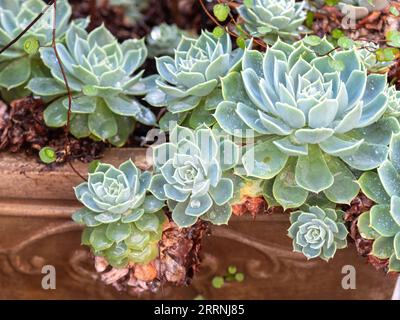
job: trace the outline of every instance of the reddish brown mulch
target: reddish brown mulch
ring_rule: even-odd
[[[203,237],[209,233],[209,223],[200,221],[191,227],[187,228],[179,228],[174,222],[167,222],[164,227],[162,238],[159,244],[159,257],[152,262],[146,265],[131,264],[127,268],[119,269],[114,268],[109,265],[103,257],[95,257],[95,265],[96,269],[101,275],[101,280],[107,284],[114,286],[118,290],[126,290],[134,294],[146,292],[156,292],[165,284],[169,284],[179,286],[188,285],[199,267],[200,263],[200,253]]]
[[[40,149],[47,146],[54,148],[57,152],[58,157],[57,162],[63,162],[67,160],[65,156],[66,136],[63,129],[51,129],[46,126],[43,119],[43,113],[45,106],[42,100],[29,97],[13,101],[8,105],[0,100],[0,151],[18,152],[23,151],[30,155],[37,155]],[[78,159],[84,162],[89,162],[99,157],[105,148],[105,144],[101,142],[95,142],[90,139],[76,139],[70,136],[70,155],[69,160]]]

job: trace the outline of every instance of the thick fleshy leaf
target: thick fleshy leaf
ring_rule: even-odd
[[[233,196],[233,190],[234,188],[232,180],[226,178],[222,178],[219,182],[216,187],[210,187],[210,194],[215,203],[219,206],[221,206],[228,202]]]
[[[145,232],[143,231],[157,232],[158,228],[159,228],[160,222],[157,216],[153,213],[146,213],[142,215],[141,219],[135,222],[136,227],[141,231]]]
[[[334,178],[330,171],[324,158],[321,151],[317,145],[309,145],[309,152],[307,156],[300,156],[297,162],[295,176],[297,184],[301,187],[309,191],[316,193],[327,189],[332,186],[334,182]]]
[[[387,158],[388,152],[388,147],[384,145],[371,144],[364,142],[360,146],[352,155],[346,156],[342,156],[341,159],[345,162],[351,167],[359,170],[366,171],[371,170],[376,168]]]
[[[391,215],[395,222],[400,226],[400,197],[396,196],[392,196],[391,199],[390,205],[390,209]]]
[[[109,239],[106,235],[106,226],[102,226],[94,229],[91,234],[89,239],[90,243],[96,251],[101,251],[107,249],[111,247],[113,243],[113,241]]]
[[[118,130],[117,123],[115,118],[113,114],[110,110],[106,105],[103,100],[99,99],[97,103],[95,112],[91,113],[89,117],[88,123],[91,133],[103,140],[105,140],[117,134]]]
[[[130,223],[138,221],[143,215],[146,212],[142,209],[134,209],[130,211],[129,211],[122,216],[121,222],[124,223]]]
[[[370,222],[370,212],[364,212],[364,213],[360,215],[357,221],[357,226],[361,236],[366,239],[375,239],[379,237],[379,233],[371,227]]]
[[[387,259],[391,257],[391,256],[394,252],[394,238],[392,237],[383,237],[383,236],[376,239],[373,244],[371,254],[375,256],[380,259]]]
[[[172,211],[172,218],[175,223],[180,227],[182,228],[184,227],[188,227],[192,225],[197,221],[198,217],[194,216],[187,215],[185,212],[188,202],[183,202],[185,203],[178,203]]]
[[[149,188],[150,192],[152,192],[154,196],[160,200],[167,200],[167,198],[165,194],[164,187],[167,183],[167,182],[164,177],[160,174],[157,174],[152,177],[151,183]]]
[[[400,196],[400,175],[399,173],[394,166],[389,160],[386,160],[378,169],[378,173],[383,186],[385,190],[388,194],[390,196]]]
[[[118,243],[119,242],[126,239],[129,235],[131,231],[130,225],[125,223],[117,222],[116,223],[112,223],[108,225],[106,232],[106,234],[107,238]]]
[[[63,102],[64,98],[60,98],[53,102],[45,109],[44,114],[44,119],[47,126],[52,127],[60,127],[64,126],[67,122],[67,114],[68,112],[63,105]]]
[[[371,225],[381,236],[388,237],[392,237],[396,235],[396,233],[400,232],[400,227],[393,219],[390,212],[390,207],[385,205],[376,205],[371,208],[370,213],[370,219]]]
[[[254,177],[262,179],[270,179],[276,176],[284,167],[288,159],[288,156],[280,151],[271,141],[267,141],[256,145],[250,148],[243,156],[242,161],[245,169],[248,175]]]
[[[192,197],[190,198],[187,206],[185,212],[186,215],[190,215],[192,216],[199,217],[208,211],[211,207],[213,203],[212,199],[209,194],[206,193],[205,195],[196,197]]]
[[[148,197],[147,195],[143,204],[143,208],[146,213],[153,213],[158,211],[162,209],[165,205],[165,201],[162,201],[153,196],[149,195]]]
[[[359,178],[358,183],[360,186],[363,193],[370,199],[379,204],[390,204],[390,197],[385,190],[381,182],[378,174],[374,172],[366,172]]]
[[[329,169],[334,178],[334,182],[332,186],[325,190],[324,192],[328,199],[335,203],[348,204],[359,194],[360,188],[356,181],[356,179],[354,175],[340,159],[334,157],[324,156]]]
[[[305,190],[297,185],[295,179],[295,169],[296,163],[295,159],[291,159],[286,166],[277,176],[274,181],[273,186],[273,195],[276,200],[285,210],[291,208],[298,208],[305,203],[308,196],[308,191]]]
[[[42,96],[54,96],[67,93],[66,92],[66,86],[62,84],[52,78],[44,78],[36,77],[31,80],[28,84],[27,88],[33,92],[34,94]]]
[[[17,87],[23,84],[28,81],[31,74],[31,62],[29,56],[26,56],[15,60],[6,65],[0,72],[0,87],[4,87],[9,90]]]
[[[228,222],[231,216],[232,212],[231,206],[228,204],[224,204],[226,205],[219,206],[213,205],[215,206],[211,207],[209,211],[200,218],[204,220],[209,221],[215,225],[221,225],[228,224]]]

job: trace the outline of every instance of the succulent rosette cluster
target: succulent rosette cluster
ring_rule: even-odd
[[[360,233],[363,238],[374,240],[371,254],[380,259],[389,259],[388,271],[400,272],[400,134],[396,134],[391,138],[389,157],[377,170],[377,172],[365,172],[358,181],[364,194],[376,203],[369,211],[362,214],[358,220],[358,228]]]
[[[218,139],[216,134],[210,129],[206,127],[201,127],[193,131],[187,128],[177,126],[171,131],[170,142],[154,147],[154,166],[156,172],[151,180],[150,190],[158,200],[166,201],[172,213],[172,219],[179,227],[187,227],[193,225],[200,218],[218,225],[227,223],[231,215],[232,210],[229,202],[233,198],[234,186],[231,178],[223,173],[234,167],[238,159],[239,153],[238,147],[228,139]]]
[[[116,267],[125,267],[129,262],[146,264],[155,258],[158,253],[157,244],[162,234],[162,226],[166,218],[161,210],[165,204],[147,193],[152,175],[148,172],[142,172],[134,165],[132,161],[128,160],[117,168],[111,165],[100,163],[93,172],[89,173],[88,180],[75,188],[76,197],[85,207],[73,214],[73,220],[86,226],[82,238],[82,243],[91,247],[96,255],[104,256],[110,264]]]
[[[293,239],[293,245],[294,251],[302,253],[309,259],[320,257],[322,259],[327,261],[333,257],[337,249],[342,249],[347,247],[347,236],[348,232],[343,222],[343,212],[328,208],[321,208],[317,206],[312,206],[302,211],[298,211],[291,213],[290,220],[292,224],[288,231],[289,237]]]
[[[46,70],[41,63],[38,53],[39,47],[44,46],[50,46],[52,41],[53,23],[54,8],[49,8],[41,19],[35,24],[10,48],[0,55],[0,87],[5,95],[5,90],[13,90],[14,97],[23,95],[27,92],[23,87],[32,77],[46,74]],[[0,0],[0,47],[4,47],[8,44],[17,36],[46,8],[47,4],[41,0]],[[61,0],[57,2],[56,27],[56,39],[61,41],[70,25],[71,8],[67,0]],[[80,24],[82,27],[86,27],[88,20],[77,20],[76,23]]]
[[[154,84],[154,77],[142,78],[143,71],[135,73],[145,60],[147,55],[147,50],[143,40],[130,39],[120,44],[117,40],[103,25],[88,33],[81,27],[73,22],[66,34],[66,44],[57,43],[57,49],[64,67],[69,87],[72,93],[72,103],[71,110],[72,116],[70,128],[72,134],[77,138],[90,137],[106,141],[118,146],[123,146],[132,130],[136,120],[146,125],[154,125],[156,120],[154,115],[148,108],[141,104],[137,97],[145,94]],[[41,59],[50,70],[52,77],[35,77],[29,82],[28,87],[34,94],[53,100],[44,112],[44,118],[47,125],[51,127],[60,127],[66,125],[69,101],[64,79],[53,49],[49,47],[44,47],[40,49]]]
[[[306,17],[305,2],[303,1],[297,2],[294,0],[251,0],[238,7],[238,12],[240,16],[244,21],[244,26],[251,36],[261,38],[266,42],[270,44],[274,43],[279,38],[283,39],[287,41],[292,41],[299,38],[300,33],[300,29]]]
[[[220,89],[220,79],[234,69],[239,66],[243,53],[241,49],[232,50],[232,44],[229,35],[225,34],[219,38],[215,38],[213,34],[203,30],[199,38],[195,39],[183,36],[175,51],[174,57],[164,56],[156,59],[157,68],[160,78],[156,80],[157,88],[147,94],[146,101],[154,106],[167,108],[168,112],[160,122],[160,126],[165,130],[168,126],[169,121],[174,121],[180,124],[187,118],[191,127],[195,128],[203,123],[210,125],[215,121],[211,115],[218,103],[222,99]]]
[[[248,176],[266,180],[276,178],[273,187],[275,196],[279,203],[286,208],[297,208],[305,202],[309,192],[316,193],[323,192],[330,201],[337,203],[348,203],[357,195],[359,188],[355,182],[354,169],[364,171],[376,168],[386,159],[391,134],[400,130],[397,120],[391,116],[381,119],[388,106],[388,96],[386,90],[386,75],[368,74],[360,60],[356,49],[338,51],[326,55],[334,49],[326,40],[322,40],[318,45],[308,46],[303,41],[290,45],[279,41],[264,54],[257,51],[247,50],[243,59],[243,70],[240,74],[234,71],[222,80],[222,89],[225,100],[218,105],[215,116],[220,126],[230,134],[245,138],[257,138],[253,146],[248,146],[247,152],[243,156],[242,162]]]

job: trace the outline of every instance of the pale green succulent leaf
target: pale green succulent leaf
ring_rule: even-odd
[[[242,159],[244,167],[248,175],[254,177],[262,179],[270,179],[276,176],[284,167],[288,159],[288,156],[280,151],[271,141],[268,141],[258,144],[251,148],[244,154]]]
[[[391,257],[394,252],[394,238],[392,237],[386,237],[382,236],[378,238],[373,242],[373,244],[371,254],[375,256],[380,259],[387,259]]]
[[[378,232],[381,236],[386,237],[392,237],[396,235],[396,233],[400,232],[400,226],[393,219],[390,212],[390,207],[385,205],[376,205],[371,208],[370,213],[370,217],[371,227]]]
[[[377,238],[380,236],[378,232],[373,229],[370,224],[370,212],[363,212],[359,217],[357,221],[357,226],[361,236],[366,239],[370,239],[372,240]]]
[[[334,181],[334,177],[332,175],[319,147],[314,145],[309,145],[309,152],[308,156],[300,156],[297,162],[295,174],[296,183],[301,187],[309,191],[316,193],[327,189],[333,185]]]
[[[390,204],[390,197],[385,190],[380,180],[379,175],[375,172],[369,171],[371,172],[366,172],[362,174],[358,181],[362,191],[368,198],[379,204]]]

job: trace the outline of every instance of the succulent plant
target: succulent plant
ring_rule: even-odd
[[[121,164],[118,169],[111,165],[102,163],[98,164],[93,173],[89,173],[88,181],[78,185],[75,189],[76,197],[85,206],[72,216],[75,221],[86,226],[82,238],[82,243],[92,247],[96,255],[104,255],[111,265],[115,267],[124,267],[128,262],[141,263],[147,263],[157,257],[157,243],[162,233],[162,225],[165,219],[162,209],[166,203],[146,194],[152,175],[148,172],[142,172],[129,160]]]
[[[238,7],[238,12],[241,18],[243,18],[245,27],[251,36],[261,38],[266,42],[270,44],[274,43],[279,38],[289,41],[299,38],[299,29],[306,17],[305,1],[297,2],[294,0],[251,0]]]
[[[373,172],[366,172],[360,177],[359,182],[361,188],[365,195],[376,203],[369,212],[364,213],[359,217],[358,224],[358,228],[360,233],[363,238],[374,240],[371,254],[381,259],[389,259],[389,271],[400,272],[400,134],[394,134],[390,143],[390,147],[389,158],[378,168],[377,173]]]
[[[355,181],[355,176],[349,168],[364,171],[376,168],[387,158],[388,146],[392,133],[400,130],[399,124],[395,118],[391,117],[380,119],[387,109],[386,76],[375,74],[368,75],[355,49],[335,52],[330,56],[323,54],[330,51],[334,48],[324,39],[321,43],[313,47],[307,47],[303,41],[290,46],[280,41],[266,51],[265,55],[257,51],[247,50],[243,58],[243,73],[232,72],[222,80],[222,92],[225,100],[218,105],[215,115],[219,125],[228,133],[242,138],[255,137],[256,142],[248,147],[242,159],[246,175],[265,180],[275,178],[273,189],[277,201],[286,208],[297,208],[305,202],[309,192],[319,193],[323,191],[330,201],[337,203],[348,203],[357,195],[359,188]]]
[[[124,9],[125,14],[129,21],[129,22],[133,24],[139,21],[142,17],[142,11],[148,8],[149,4],[149,0],[110,0],[110,5],[123,7]]]
[[[204,127],[200,127],[194,131],[177,125],[170,133],[170,142],[154,147],[153,161],[156,172],[151,181],[150,190],[158,200],[167,200],[168,207],[172,212],[172,219],[179,227],[187,227],[192,225],[200,218],[218,225],[227,223],[231,215],[231,207],[229,202],[233,196],[234,185],[231,179],[222,174],[236,165],[238,157],[238,146],[228,139],[218,139],[211,129]]]
[[[303,253],[309,259],[318,257],[327,261],[333,257],[337,249],[341,249],[347,247],[347,236],[348,232],[343,222],[343,212],[329,208],[323,209],[317,206],[312,206],[302,211],[292,212],[290,217],[291,225],[288,231],[289,237],[293,239],[293,247],[295,252]]]
[[[173,56],[175,51],[178,46],[184,31],[179,29],[175,24],[171,25],[165,24],[167,23],[163,23],[154,27],[146,38],[146,42],[150,58],[157,57],[166,55],[169,56]]]
[[[73,96],[72,106],[71,133],[78,138],[90,136],[96,139],[106,140],[117,146],[123,145],[132,131],[135,120],[148,125],[155,125],[155,115],[137,100],[136,96],[144,95],[154,82],[154,77],[142,78],[142,71],[132,76],[146,59],[147,51],[143,40],[137,40],[131,39],[119,44],[116,38],[102,25],[88,34],[84,29],[73,23],[66,34],[66,45],[57,43],[57,48],[64,67],[69,86]],[[40,51],[41,58],[46,66],[50,69],[52,77],[35,77],[29,82],[28,87],[34,94],[44,97],[54,99],[44,112],[44,118],[47,125],[51,127],[60,127],[65,125],[67,121],[68,99],[61,71],[52,48],[42,47]]]
[[[35,24],[11,47],[0,55],[0,87],[3,90],[10,90],[14,89],[15,92],[25,92],[23,86],[28,82],[31,77],[46,74],[46,69],[42,66],[38,52],[39,47],[50,46],[52,41],[53,15],[53,8],[49,8],[39,21]],[[0,49],[9,43],[28,26],[47,5],[43,0],[0,0]],[[71,14],[71,7],[66,0],[57,1],[57,28],[56,36],[57,40],[61,40],[69,27],[69,22]],[[78,23],[85,27],[88,21],[79,19]]]
[[[161,79],[156,80],[158,88],[150,92],[146,97],[146,101],[155,106],[161,107],[166,106],[169,112],[160,123],[161,129],[166,129],[168,125],[168,120],[175,120],[178,124],[182,123],[190,111],[191,115],[189,123],[192,128],[195,128],[203,123],[210,125],[215,121],[211,115],[212,111],[216,108],[217,103],[222,100],[219,87],[220,83],[220,78],[226,75],[232,70],[239,66],[243,52],[242,49],[232,50],[232,45],[229,37],[226,33],[220,38],[215,38],[211,32],[203,31],[198,39],[194,39],[183,36],[175,52],[174,58],[168,56],[164,56],[156,59],[157,69]]]
[[[341,0],[338,5],[342,12],[347,13],[352,12],[356,19],[361,19],[365,17],[370,13],[374,11],[380,11],[384,9],[390,5],[390,0]]]
[[[109,264],[116,268],[121,268],[126,267],[129,263],[146,264],[152,261],[158,257],[158,243],[162,237],[163,224],[168,220],[162,211],[150,212],[146,211],[140,216],[130,222],[125,222],[119,221],[106,224],[102,224],[98,222],[92,223],[89,226],[84,222],[85,216],[74,216],[76,222],[86,225],[84,230],[82,234],[82,244],[90,247],[96,256],[103,256],[107,260]]]
[[[358,52],[361,60],[364,64],[368,71],[374,73],[384,73],[388,71],[390,67],[394,64],[394,61],[379,61],[377,57],[377,52],[380,46],[372,42],[360,41],[356,43],[360,49]]]
[[[397,118],[400,116],[400,91],[398,91],[394,85],[392,85],[387,87],[388,105],[388,106],[386,114]]]

